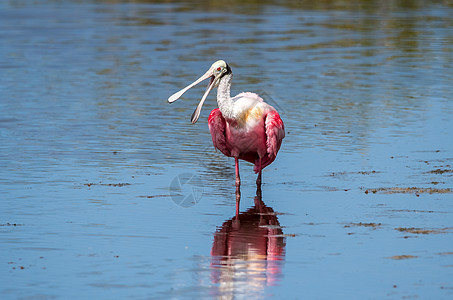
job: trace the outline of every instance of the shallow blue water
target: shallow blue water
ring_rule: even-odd
[[[451,88],[453,73],[453,6],[441,2],[413,4],[332,1],[319,4],[249,3],[225,6],[214,1],[192,6],[186,3],[39,1],[0,3],[0,275],[1,299],[132,299],[179,298],[399,299],[403,298],[446,299],[453,297],[452,223],[453,153],[452,148],[453,106]],[[286,136],[277,160],[263,172],[262,203],[255,199],[255,176],[249,163],[241,163],[242,223],[232,222],[235,212],[234,161],[213,149],[206,121],[209,111],[217,106],[212,92],[196,125],[190,124],[190,117],[205,89],[201,86],[188,92],[181,100],[169,106],[166,98],[199,77],[216,59],[225,59],[234,70],[232,93],[255,91],[279,111],[285,123]]]

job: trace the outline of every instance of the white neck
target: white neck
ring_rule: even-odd
[[[230,74],[224,75],[222,79],[220,80],[217,92],[217,102],[220,110],[222,114],[225,118],[232,118],[233,116],[233,101],[231,98],[230,94],[230,90],[232,78],[232,73]]]

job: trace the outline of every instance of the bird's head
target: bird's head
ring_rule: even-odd
[[[188,90],[199,83],[209,78],[211,79],[204,94],[192,116],[191,121],[192,123],[196,123],[200,115],[201,109],[205,100],[210,92],[213,88],[218,86],[222,78],[226,75],[231,73],[231,69],[226,62],[222,60],[218,60],[212,64],[206,73],[194,82],[183,89],[175,93],[168,98],[168,102],[171,103],[177,100]]]

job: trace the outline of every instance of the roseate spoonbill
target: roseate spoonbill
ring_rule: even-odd
[[[239,159],[254,163],[254,172],[258,174],[257,185],[261,185],[262,170],[274,161],[285,136],[284,125],[277,111],[270,105],[264,102],[257,94],[248,92],[242,93],[234,97],[229,96],[232,78],[232,72],[230,67],[224,60],[217,60],[206,73],[197,80],[168,98],[169,103],[176,101],[189,89],[210,77],[208,86],[191,119],[191,123],[196,123],[200,115],[202,106],[209,93],[214,87],[218,87],[217,96],[217,101],[219,108],[212,110],[209,116],[208,123],[214,146],[226,156],[235,158],[236,186],[238,192],[240,187],[239,164]]]

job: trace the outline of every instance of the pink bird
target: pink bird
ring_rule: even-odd
[[[214,146],[226,156],[235,158],[236,185],[238,193],[240,184],[239,167],[239,159],[254,163],[254,173],[258,173],[257,186],[261,185],[262,170],[274,161],[280,148],[283,139],[285,135],[283,122],[275,108],[265,102],[257,94],[248,92],[242,93],[234,97],[229,96],[232,78],[232,71],[228,64],[222,59],[212,64],[208,71],[196,81],[168,98],[168,103],[176,102],[187,90],[210,77],[210,82],[201,100],[191,118],[192,123],[196,123],[200,115],[202,106],[209,93],[214,87],[218,87],[217,96],[217,101],[219,108],[212,110],[209,116],[208,123]]]

